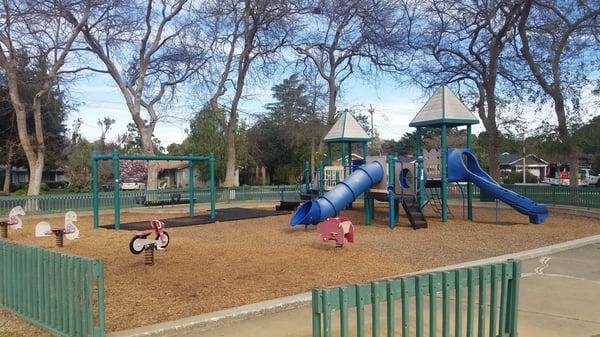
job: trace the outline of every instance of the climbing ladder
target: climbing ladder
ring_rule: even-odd
[[[410,204],[407,203],[407,198],[402,198],[402,204],[404,211],[405,211],[413,229],[427,228],[427,221],[424,215],[419,208],[416,198],[413,198]]]
[[[433,207],[432,208],[436,214],[441,214],[442,207],[441,198],[438,191],[438,188],[427,188],[426,187],[425,192],[427,199],[425,203],[425,205],[429,204]],[[448,207],[448,214],[449,216],[454,217],[453,212],[452,214],[451,208]]]

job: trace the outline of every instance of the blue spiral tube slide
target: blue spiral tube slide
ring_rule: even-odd
[[[529,217],[530,223],[537,224],[543,224],[548,215],[548,209],[543,205],[536,202],[513,191],[507,189],[501,186],[481,168],[475,155],[468,149],[460,149],[455,148],[449,149],[448,158],[448,182],[457,182],[466,181],[471,182],[495,198],[504,202],[519,212]]]
[[[367,190],[373,185],[377,184],[383,179],[384,171],[383,165],[376,161],[365,165],[354,170],[354,172],[341,182],[340,182],[330,191],[318,199],[308,201],[302,204],[294,213],[290,221],[290,226],[294,227],[299,224],[309,225],[318,223],[329,217],[336,216],[343,209],[355,200],[359,195]]]

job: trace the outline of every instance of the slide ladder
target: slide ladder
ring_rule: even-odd
[[[427,198],[426,204],[430,204],[436,214],[441,214],[442,207],[441,198],[438,192],[438,188],[427,188],[425,189]],[[448,206],[448,215],[454,217],[454,216],[450,208]]]
[[[413,197],[412,203],[408,204],[406,201],[406,198],[402,198],[402,204],[403,208],[406,213],[410,223],[413,229],[427,228],[428,225],[425,216],[419,208],[418,204]]]

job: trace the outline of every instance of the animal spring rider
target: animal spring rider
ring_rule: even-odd
[[[332,218],[328,218],[324,221],[318,224],[316,230],[321,235],[321,240],[326,241],[336,241],[336,247],[342,247],[345,241],[352,243],[354,242],[354,227],[352,223],[349,218],[345,217],[334,217]]]
[[[158,220],[151,220],[151,225],[153,229],[135,233],[134,237],[131,239],[129,247],[131,252],[136,255],[145,251],[145,256],[144,260],[145,264],[154,265],[154,249],[163,250],[169,245],[169,234],[163,230],[165,224]],[[154,240],[147,238],[154,232],[156,236]]]
[[[12,209],[9,213],[8,219],[4,220],[4,219],[0,220],[0,225],[1,237],[5,239],[8,237],[8,227],[14,230],[22,229],[22,220],[18,217],[26,215],[24,210],[21,206],[17,206]]]
[[[53,229],[49,223],[44,221],[37,224],[35,232],[36,237],[41,237],[54,235],[56,247],[64,247],[64,237],[71,241],[79,238],[79,231],[75,224],[77,220],[77,215],[74,211],[70,211],[65,214],[65,223],[64,228],[55,228]]]

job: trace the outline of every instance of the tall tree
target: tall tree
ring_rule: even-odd
[[[518,29],[520,40],[520,50],[535,79],[545,94],[549,96],[552,100],[558,123],[558,136],[563,145],[564,152],[569,153],[570,175],[570,186],[578,186],[578,167],[579,151],[570,131],[570,125],[569,120],[573,118],[573,112],[577,109],[578,97],[582,86],[589,83],[591,73],[597,69],[598,53],[600,49],[600,2],[593,0],[576,1],[554,0],[525,0],[523,7],[523,13],[519,22]],[[575,103],[568,112],[568,97],[575,98]]]
[[[489,136],[488,161],[490,176],[499,179],[498,148],[496,139],[499,135],[498,126],[498,90],[502,80],[508,87],[514,78],[506,57],[507,47],[513,40],[521,9],[522,0],[510,0],[465,2],[458,0],[428,0],[421,8],[419,31],[414,33],[420,37],[415,40],[415,47],[424,52],[423,56],[413,69],[414,77],[423,88],[430,91],[441,85],[450,84],[457,88],[464,98],[470,98]]]
[[[236,136],[238,132],[239,112],[239,106],[250,70],[255,63],[267,64],[275,53],[288,42],[289,37],[296,24],[292,17],[298,10],[295,2],[287,0],[234,0],[232,1],[215,1],[210,8],[211,16],[210,30],[214,33],[213,37],[215,58],[221,61],[216,83],[209,104],[215,115],[219,118],[218,109],[223,108],[227,111],[227,115],[218,119],[225,131],[227,148],[226,170],[224,186],[235,186],[236,166]],[[234,90],[229,104],[221,106],[220,102],[229,89]]]
[[[100,142],[101,140],[101,144],[103,147],[106,141],[106,136],[109,131],[116,121],[112,118],[108,117],[105,117],[101,119],[98,119],[97,124],[101,129],[101,135]]]
[[[294,74],[279,84],[272,87],[272,96],[275,101],[266,105],[267,114],[257,121],[249,131],[249,137],[254,140],[251,152],[255,160],[261,164],[266,166],[271,180],[286,182],[289,177],[294,175],[302,166],[302,162],[310,157],[309,151],[313,151],[311,139],[307,135],[313,132],[316,125],[311,112],[311,96],[307,93],[305,85],[299,80],[298,76]]]
[[[199,70],[206,64],[204,45],[195,43],[197,32],[192,30],[194,21],[190,14],[191,0],[147,0],[125,1],[114,0],[105,2],[104,6],[95,13],[93,22],[82,24],[73,11],[66,12],[65,17],[74,26],[82,25],[82,32],[88,49],[103,63],[104,69],[88,68],[91,70],[106,73],[113,79],[122,95],[140,136],[142,154],[155,154],[155,149],[152,138],[156,125],[162,117],[168,115],[167,105],[176,99],[176,90],[187,80],[199,74]],[[158,166],[151,163],[149,167],[147,185],[149,189],[157,189]],[[164,109],[162,113],[157,110],[162,103]]]
[[[407,48],[412,24],[411,13],[401,0],[316,0],[310,1],[304,6],[313,10],[303,16],[304,29],[295,34],[294,49],[302,58],[301,63],[315,68],[322,79],[327,83],[328,93],[328,105],[327,122],[330,126],[334,124],[336,115],[336,103],[341,85],[356,72],[371,76],[378,70],[398,72],[405,70],[404,65],[408,52]]]
[[[66,2],[60,1],[45,1],[41,0],[17,1],[3,0],[0,10],[0,66],[5,73],[11,101],[15,114],[19,140],[29,166],[29,178],[28,195],[39,195],[47,151],[43,121],[44,117],[43,110],[44,101],[50,91],[56,86],[61,74],[65,72],[63,67],[77,37],[90,16],[93,3],[87,0]],[[27,99],[20,91],[20,86],[30,79],[23,77],[19,70],[32,63],[34,59],[40,66],[40,75],[33,84],[34,94]],[[65,25],[61,15],[66,11],[76,13],[77,24],[71,26]],[[30,113],[33,117],[33,128],[27,128],[27,117]]]

